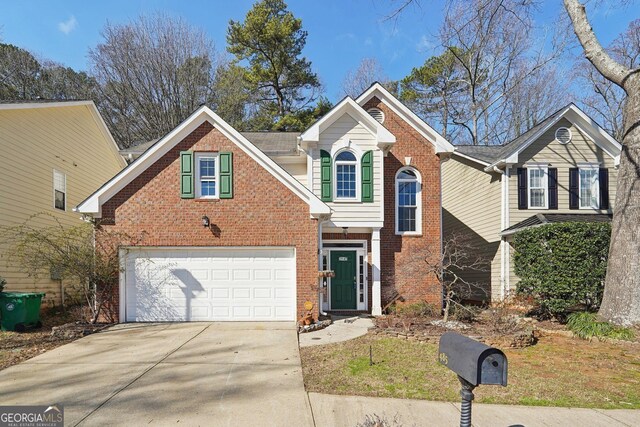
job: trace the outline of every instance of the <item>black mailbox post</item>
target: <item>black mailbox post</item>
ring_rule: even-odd
[[[461,393],[462,400],[461,409],[461,427],[469,427],[471,423],[471,403],[474,397],[472,389],[481,384],[498,385],[507,386],[507,358],[501,350],[489,346],[459,334],[451,332],[447,332],[441,336],[439,346],[438,359],[440,363],[446,366],[457,374],[462,386]]]

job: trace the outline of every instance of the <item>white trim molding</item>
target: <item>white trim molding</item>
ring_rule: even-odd
[[[381,269],[380,234],[380,228],[373,228],[371,236],[371,254],[372,258],[371,262],[372,272],[372,308],[371,315],[378,316],[382,314],[381,295]]]
[[[434,146],[436,154],[443,153],[450,153],[454,151],[454,146],[441,135],[420,118],[379,83],[375,82],[355,100],[360,106],[364,106],[369,100],[375,97],[381,101],[396,114],[403,119],[409,124],[421,135]]]
[[[393,145],[396,141],[396,137],[352,99],[347,96],[335,106],[331,110],[304,132],[300,136],[302,144],[314,144],[319,142],[320,134],[329,127],[337,120],[345,114],[348,114],[356,120],[376,138],[379,148],[383,150]]]
[[[396,173],[394,178],[395,194],[394,214],[395,222],[395,234],[397,235],[418,236],[422,234],[422,182],[421,175],[417,169],[412,166],[406,166],[399,169]],[[416,193],[416,216],[415,220],[416,224],[416,229],[412,231],[399,231],[399,184],[401,182],[411,182],[414,180],[404,179],[398,179],[398,176],[405,171],[410,171],[415,174],[417,184]]]

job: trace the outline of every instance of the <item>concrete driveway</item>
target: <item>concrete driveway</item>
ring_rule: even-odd
[[[63,346],[23,363],[0,372],[0,399],[3,405],[27,405],[61,403],[65,410],[65,425],[140,425],[144,424],[165,425],[239,426],[243,425],[312,426],[313,422],[308,397],[304,390],[296,331],[293,323],[174,323],[170,324],[131,324],[121,325]]]

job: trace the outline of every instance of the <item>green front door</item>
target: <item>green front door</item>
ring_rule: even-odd
[[[335,276],[331,280],[331,309],[334,310],[338,309],[355,310],[357,306],[356,303],[356,251],[331,251],[330,261],[332,270],[335,272]]]

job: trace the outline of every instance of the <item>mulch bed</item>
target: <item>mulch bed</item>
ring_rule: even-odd
[[[376,335],[427,343],[438,343],[441,335],[446,332],[451,331],[460,333],[492,346],[507,348],[523,348],[535,344],[541,335],[540,331],[534,324],[535,320],[520,321],[516,316],[504,323],[488,321],[480,317],[478,321],[470,322],[449,321],[445,325],[440,318],[414,317],[410,318],[399,316],[390,315],[388,316],[381,316],[375,319],[375,328],[370,332]]]

